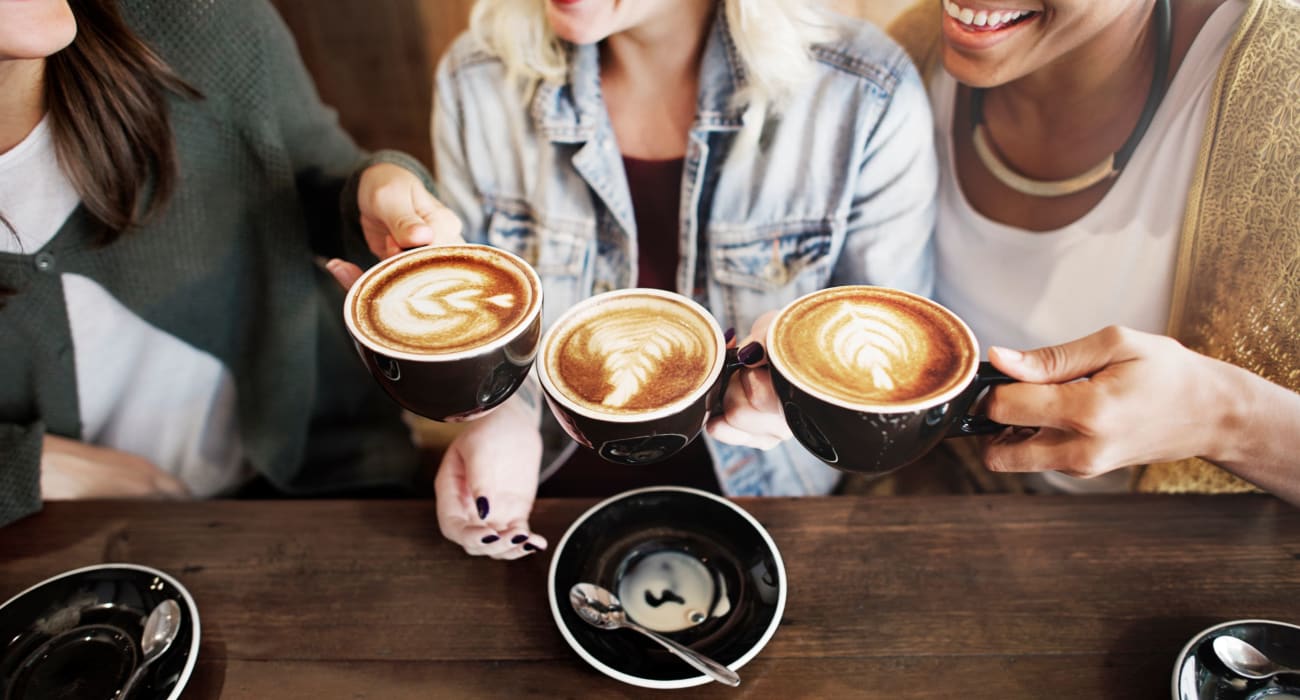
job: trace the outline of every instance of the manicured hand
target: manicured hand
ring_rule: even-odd
[[[43,440],[40,481],[43,500],[104,499],[184,499],[189,497],[188,489],[176,478],[139,456],[107,448],[95,446],[61,437],[46,435]]]
[[[1075,341],[1025,352],[994,347],[988,352],[993,365],[1021,382],[994,387],[985,407],[989,417],[1000,423],[1033,428],[1011,428],[994,438],[985,448],[984,461],[992,471],[1014,472],[1056,470],[1077,477],[1096,476],[1122,467],[1208,455],[1214,441],[1225,433],[1222,369],[1232,367],[1189,350],[1171,338],[1114,326]]]
[[[725,393],[723,413],[709,420],[707,431],[720,442],[768,450],[793,436],[786,423],[770,377],[765,352],[761,343],[776,312],[769,312],[756,320],[748,335],[740,343],[737,357],[747,366],[734,374]],[[729,347],[736,344],[729,337]]]
[[[516,559],[546,548],[546,539],[530,530],[528,520],[537,490],[542,448],[535,407],[527,404],[525,397],[517,394],[495,411],[472,422],[447,448],[435,480],[438,522],[443,536],[462,547],[469,555],[483,555],[498,559]],[[526,384],[519,392],[533,390]]]
[[[435,198],[413,172],[394,164],[380,163],[368,167],[361,176],[358,189],[358,202],[361,224],[369,250],[381,260],[407,249],[430,244],[463,243],[461,222],[458,217]],[[334,258],[327,263],[326,267],[345,289],[349,288],[363,272],[357,265]]]

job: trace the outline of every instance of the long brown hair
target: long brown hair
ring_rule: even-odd
[[[167,102],[168,94],[196,99],[201,96],[128,27],[113,0],[68,0],[78,24],[76,37],[72,44],[46,60],[44,95],[59,164],[77,191],[85,207],[106,228],[100,241],[107,244],[133,227],[140,225],[165,204],[175,187],[178,176],[176,155]]]

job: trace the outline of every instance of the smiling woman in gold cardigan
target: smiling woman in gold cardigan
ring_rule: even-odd
[[[1221,492],[1248,490],[1254,484],[1300,504],[1300,301],[1300,7],[1289,0],[1174,0],[1163,7],[1173,31],[1160,32],[1161,0],[1046,0],[1030,11],[998,0],[958,3],[925,0],[896,19],[890,30],[929,79],[947,73],[957,80],[952,126],[940,121],[940,139],[952,138],[957,184],[986,218],[1013,226],[1029,220],[1025,233],[1052,229],[1042,222],[1076,222],[1110,191],[1122,163],[1091,184],[1037,167],[1025,143],[1053,126],[1018,122],[1011,115],[1040,115],[1026,99],[1067,99],[1124,73],[1137,90],[1127,102],[1100,102],[1088,118],[1113,122],[1096,140],[1059,138],[1049,144],[1080,162],[1094,162],[1146,127],[1135,109],[1107,105],[1141,105],[1149,90],[1165,91],[1164,75],[1158,67],[1162,48],[1172,75],[1205,21],[1222,5],[1240,3],[1240,16],[1219,66],[1189,190],[1175,191],[1160,179],[1127,180],[1115,187],[1138,186],[1147,205],[1185,207],[1175,260],[1167,331],[1182,347],[1157,336],[1113,329],[1039,353],[990,352],[990,358],[1014,376],[1050,386],[1009,385],[994,392],[987,409],[996,420],[1050,429],[1009,431],[983,448],[983,460],[993,471],[1060,471],[1092,477],[1120,467],[1154,463],[1135,471],[1130,486],[1142,491]],[[1070,64],[1072,50],[1105,38],[1119,58],[1108,65]],[[1135,396],[1126,380],[1148,381],[1163,372],[1169,392]],[[1138,368],[1137,376],[1123,374],[1125,364]],[[1015,273],[1007,270],[983,270],[988,275]],[[1087,386],[1068,383],[1087,375]],[[1179,377],[1172,369],[1195,368]],[[1124,68],[1099,77],[1098,70]],[[1058,80],[1069,70],[1074,81]]]

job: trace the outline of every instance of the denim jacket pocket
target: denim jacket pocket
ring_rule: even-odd
[[[490,244],[518,255],[534,267],[540,276],[557,275],[577,277],[581,275],[585,266],[587,252],[594,237],[595,223],[591,222],[537,216],[525,201],[491,198],[487,201],[488,212],[487,235]]]
[[[829,283],[842,242],[842,228],[832,219],[797,220],[754,226],[715,224],[708,229],[711,272],[713,287],[711,295],[715,313],[726,325],[748,329],[756,318],[766,311],[778,309],[802,295],[824,287]]]
[[[792,286],[818,288],[828,280],[834,263],[835,227],[832,220],[799,220],[755,226],[715,224],[709,230],[712,269],[715,280],[721,284],[761,291],[777,291]]]
[[[586,296],[582,291],[591,285],[585,282],[588,255],[595,235],[595,222],[537,216],[531,207],[523,201],[491,198],[487,202],[487,242],[491,245],[514,253],[534,267],[543,283],[543,327],[547,328],[565,310]]]

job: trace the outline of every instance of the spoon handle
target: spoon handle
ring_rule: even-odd
[[[148,667],[149,663],[143,663],[135,669],[117,696],[119,700],[130,700],[130,695],[136,686],[143,677],[145,672]]]
[[[735,672],[711,659],[657,633],[632,622],[628,621],[624,625],[641,633],[656,641],[669,651],[700,671],[711,677],[717,681],[732,687],[737,687],[740,683],[740,677]]]

